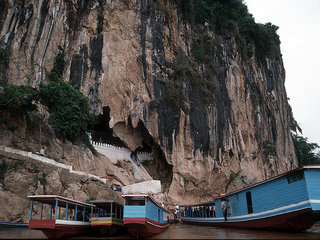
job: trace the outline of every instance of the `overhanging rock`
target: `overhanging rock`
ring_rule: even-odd
[[[123,194],[157,194],[161,192],[161,184],[160,180],[149,180],[151,181],[147,181],[139,183],[128,185],[123,187],[122,190]]]

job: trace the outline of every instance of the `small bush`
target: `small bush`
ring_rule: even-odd
[[[166,96],[169,101],[175,101],[182,98],[183,94],[182,92],[181,83],[185,82],[190,83],[193,88],[199,89],[200,93],[201,99],[205,104],[213,102],[215,98],[215,93],[217,89],[217,85],[213,78],[217,71],[215,66],[212,62],[208,62],[202,72],[198,72],[193,66],[189,59],[180,48],[175,50],[176,56],[172,65],[175,74],[171,74],[173,77],[174,83],[170,83],[166,85],[167,89]]]
[[[48,75],[49,79],[52,81],[57,81],[62,80],[62,78],[63,72],[67,63],[67,62],[64,50],[61,46],[59,46],[58,51],[58,53],[55,59],[54,66],[53,64],[53,68]]]
[[[91,197],[87,199],[86,198],[86,203],[91,204],[91,201],[96,199],[93,198],[95,197]]]
[[[253,103],[253,104],[257,106],[257,104],[258,106],[261,99],[261,97],[258,93],[253,91],[254,92],[251,92],[250,96]]]
[[[189,179],[185,177],[184,178],[184,184],[188,184],[189,183]]]
[[[10,85],[4,84],[3,88],[3,92],[0,96],[0,113],[2,118],[7,118],[21,116],[21,114],[28,111],[32,111],[36,109],[34,102],[39,99],[39,96],[37,90],[27,86],[19,85],[21,86]]]
[[[231,170],[230,177],[229,181],[231,182],[238,176],[240,172],[236,173],[232,171]]]
[[[45,186],[47,183],[47,179],[45,178],[49,175],[46,173],[42,173],[42,176],[39,178],[38,179],[41,185]]]
[[[150,110],[152,110],[156,109],[158,105],[158,101],[154,99],[149,102],[149,106]]]
[[[271,141],[267,140],[263,142],[263,151],[265,155],[265,156],[269,157],[267,156],[276,156],[276,151],[275,144]]]

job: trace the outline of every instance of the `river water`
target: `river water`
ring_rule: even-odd
[[[163,232],[150,238],[151,239],[320,239],[320,222],[319,222],[306,232],[300,233],[282,232],[262,231],[239,229],[221,228],[192,225],[178,223],[176,224],[172,224]],[[41,231],[34,230],[30,230],[26,228],[0,228],[0,239],[46,239],[46,238]],[[70,238],[71,239],[132,239],[128,234],[124,234],[113,237],[107,237],[85,236]]]

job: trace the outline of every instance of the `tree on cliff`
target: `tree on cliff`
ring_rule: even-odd
[[[315,143],[309,143],[307,138],[305,138],[296,134],[293,134],[292,136],[299,164],[301,166],[305,165],[320,164],[320,154],[315,152],[319,147],[319,145]]]
[[[89,123],[91,119],[89,111],[89,105],[86,97],[79,91],[74,88],[71,84],[60,81],[54,81],[47,84],[40,84],[40,92],[41,100],[49,107],[50,115],[49,122],[53,127],[56,134],[71,141],[74,141],[78,139],[86,136],[87,128]]]
[[[50,82],[47,84],[41,83],[39,91],[29,86],[22,85],[18,86],[0,82],[0,124],[4,123],[4,124],[8,125],[8,128],[14,130],[18,128],[18,127],[10,123],[11,120],[23,115],[24,113],[33,111],[37,109],[35,103],[40,100],[41,103],[48,106],[50,114],[49,122],[58,136],[71,141],[81,140],[88,144],[88,138],[87,133],[89,124],[92,123],[94,117],[90,113],[88,100],[80,91],[76,89],[69,83],[64,82],[62,79],[64,69],[67,63],[65,56],[65,52],[61,46],[55,59],[53,68],[48,75]]]
[[[43,103],[49,107],[50,115],[49,122],[53,127],[56,134],[64,139],[74,141],[79,139],[87,141],[87,132],[88,126],[94,118],[90,113],[88,100],[80,91],[76,89],[69,83],[64,82],[62,78],[65,67],[67,63],[64,50],[60,45],[56,56],[53,68],[48,75],[50,82],[47,84],[40,84],[40,96]]]

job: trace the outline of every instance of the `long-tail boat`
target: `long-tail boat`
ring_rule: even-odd
[[[31,206],[28,227],[31,229],[35,229],[40,230],[49,238],[62,238],[74,236],[89,233],[90,229],[89,217],[91,209],[95,206],[86,203],[55,195],[34,195],[28,197],[31,201]]]
[[[167,228],[169,224],[168,219],[169,213],[150,196],[149,195],[135,194],[130,195],[122,195],[125,199],[124,213],[123,222],[128,231],[132,237],[137,238],[144,237],[148,237],[161,232]]]
[[[122,231],[125,232],[125,230],[123,224],[123,204],[116,202],[112,200],[94,200],[90,202],[93,203],[96,207],[97,208],[92,208],[91,216],[90,218],[90,222],[92,227],[98,229],[99,232],[103,235],[113,235]]]
[[[200,224],[214,226],[273,230],[296,231],[303,231],[308,229],[318,221],[320,220],[320,165],[315,165],[311,166],[306,166],[287,172],[237,191],[216,198],[211,201],[203,203],[186,205],[180,205],[180,217],[183,223]],[[226,207],[226,217],[224,217],[222,210],[222,201],[225,201]]]

